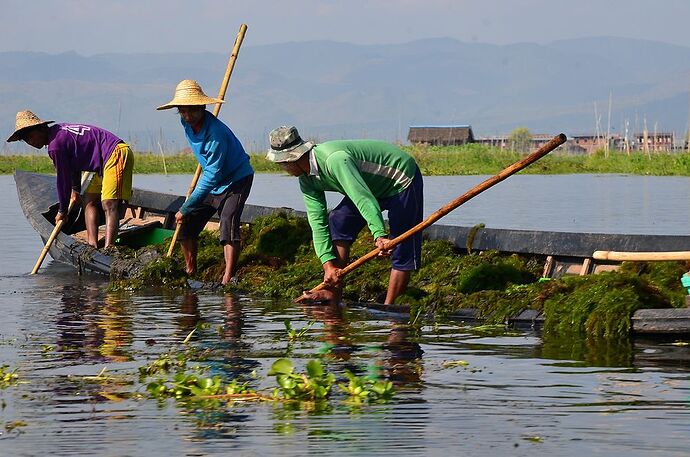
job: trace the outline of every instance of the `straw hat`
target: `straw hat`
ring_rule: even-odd
[[[210,104],[223,103],[224,100],[208,97],[202,90],[198,82],[194,80],[182,80],[176,87],[173,99],[168,103],[158,107],[157,110],[163,110],[173,108],[179,106],[194,106]]]
[[[295,126],[282,126],[270,131],[269,138],[271,148],[268,152],[266,158],[271,161],[276,163],[287,162],[292,162],[297,160],[303,155],[311,150],[315,145],[311,142],[305,142],[300,136]]]
[[[15,131],[7,140],[7,142],[12,142],[21,140],[22,132],[29,128],[41,125],[47,125],[54,122],[53,120],[47,121],[42,120],[32,112],[28,110],[17,112],[16,117]]]

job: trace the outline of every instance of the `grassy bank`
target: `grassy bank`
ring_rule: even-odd
[[[615,173],[641,175],[672,176],[690,176],[690,154],[685,153],[673,154],[653,154],[649,156],[643,153],[610,153],[606,155],[601,151],[591,155],[569,155],[553,153],[527,168],[523,173],[538,174]],[[459,147],[402,147],[415,157],[424,175],[478,175],[494,174],[523,157],[519,153],[478,145],[468,145]],[[163,156],[156,154],[138,152],[135,157],[135,174],[192,174],[198,164],[191,153]],[[47,155],[0,155],[0,174],[10,174],[16,169],[45,173],[53,173],[52,163]],[[250,154],[252,166],[259,173],[274,173],[281,172],[280,167],[266,160],[263,153]]]

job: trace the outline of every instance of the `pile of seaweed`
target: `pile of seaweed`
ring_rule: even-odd
[[[147,288],[154,286],[170,289],[183,289],[188,287],[187,276],[184,269],[184,263],[178,258],[164,256],[167,251],[165,245],[146,246],[137,250],[132,249],[125,246],[113,246],[107,249],[106,253],[112,257],[110,279],[110,291],[127,289],[136,290]]]
[[[459,309],[476,308],[479,317],[490,323],[503,323],[527,309],[539,310],[545,316],[544,333],[562,336],[584,335],[595,338],[614,338],[627,336],[630,332],[632,315],[637,309],[680,307],[684,305],[685,292],[678,280],[690,267],[688,262],[624,262],[619,270],[584,276],[569,276],[548,280],[541,279],[544,257],[503,254],[493,251],[469,254],[447,242],[425,240],[423,244],[422,267],[413,274],[407,291],[396,302],[410,305],[412,314],[424,313],[439,317],[448,316]],[[239,261],[238,282],[228,290],[243,290],[257,296],[293,299],[322,281],[322,268],[311,247],[311,232],[306,220],[283,213],[257,219],[251,226],[243,226],[243,249]],[[357,302],[384,302],[390,268],[390,260],[383,258],[370,261],[347,275],[342,299]],[[159,258],[142,268],[127,280],[129,288],[149,284],[183,285],[185,277],[181,255],[178,251],[173,259]],[[209,282],[219,281],[223,270],[223,253],[216,234],[203,232],[200,239],[198,260],[199,272],[194,279]],[[366,229],[352,246],[351,261],[369,252],[375,245]]]

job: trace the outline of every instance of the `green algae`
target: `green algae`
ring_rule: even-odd
[[[259,295],[280,298],[295,298],[303,292],[317,285],[322,279],[323,275],[321,264],[314,254],[311,244],[311,231],[306,220],[284,212],[280,212],[274,215],[258,218],[250,228],[249,233],[243,239],[246,243],[240,257],[238,274],[240,281],[237,287]]]
[[[111,265],[111,281],[108,290],[113,291],[128,289],[135,290],[146,288],[154,285],[159,288],[176,289],[187,288],[187,278],[184,268],[184,262],[175,257],[166,257],[164,253],[166,248],[165,244],[149,246],[135,250],[124,247],[120,247],[110,252],[113,258]]]
[[[250,262],[254,260],[265,260],[269,259],[280,264],[293,261],[301,250],[300,248],[309,244],[311,240],[311,230],[306,219],[291,216],[285,212],[278,212],[275,216],[260,218],[253,224],[246,240],[247,246],[243,251],[245,261]]]
[[[396,301],[411,306],[411,315],[447,316],[460,309],[475,308],[478,317],[490,324],[501,324],[529,309],[544,313],[544,338],[595,338],[614,339],[627,337],[631,328],[631,316],[637,309],[683,307],[685,292],[678,279],[690,266],[685,262],[623,263],[618,271],[582,276],[566,276],[548,281],[539,281],[545,259],[540,256],[526,256],[488,251],[469,254],[448,242],[424,240],[421,269],[413,273],[409,287]],[[243,227],[243,248],[238,267],[239,283],[226,287],[226,291],[243,290],[256,296],[293,299],[321,282],[323,274],[320,262],[314,254],[311,244],[311,232],[305,219],[282,213],[257,219],[253,225]],[[357,302],[384,302],[391,262],[383,258],[370,261],[348,275],[343,288],[343,300]],[[177,285],[184,280],[183,261],[179,252],[171,259],[158,259],[140,270],[135,279],[140,284],[164,284]],[[195,277],[202,280],[218,281],[223,267],[223,253],[215,233],[202,232],[199,243],[199,272]],[[351,262],[375,248],[369,232],[364,231],[351,247]]]
[[[658,287],[641,277],[625,272],[605,272],[594,275],[565,277],[549,285],[548,295],[543,304],[543,312],[545,317],[544,328],[545,334],[570,335],[586,334],[595,337],[616,338],[628,335],[631,327],[631,317],[636,310],[644,308],[669,308],[671,304]]]

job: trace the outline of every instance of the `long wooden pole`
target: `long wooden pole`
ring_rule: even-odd
[[[236,37],[233,49],[229,58],[224,77],[219,90],[217,98],[224,99],[229,81],[232,74],[237,57],[247,29],[247,24],[241,24],[239,31]],[[193,191],[202,173],[202,169],[200,165],[198,165],[185,197],[186,201]],[[177,224],[175,231],[171,240],[167,255],[169,258],[172,254],[181,228],[181,224]],[[213,113],[214,117],[218,117],[222,104],[219,103],[215,105]]]
[[[690,260],[690,251],[675,251],[643,252],[609,251],[594,251],[592,258],[596,260],[613,261],[685,261]]]
[[[45,244],[30,274],[36,274],[40,267],[54,241],[64,225],[68,217],[76,203],[76,200],[71,199],[68,206],[67,212],[62,219],[55,226]],[[85,190],[85,186],[89,181],[94,172],[85,172],[82,177],[81,188],[82,194]]]
[[[397,237],[391,240],[386,244],[385,249],[387,250],[391,249],[413,235],[421,231],[430,226],[435,222],[475,196],[528,166],[543,157],[557,147],[564,143],[567,139],[565,135],[561,133],[542,146],[541,148],[522,159],[509,166],[492,177],[482,182],[433,213],[426,219]],[[381,248],[376,248],[339,271],[339,278],[344,276],[375,257],[381,252]],[[324,288],[327,285],[323,282],[309,291],[311,293],[315,292]],[[304,294],[296,299],[297,302],[308,298],[308,294]]]

